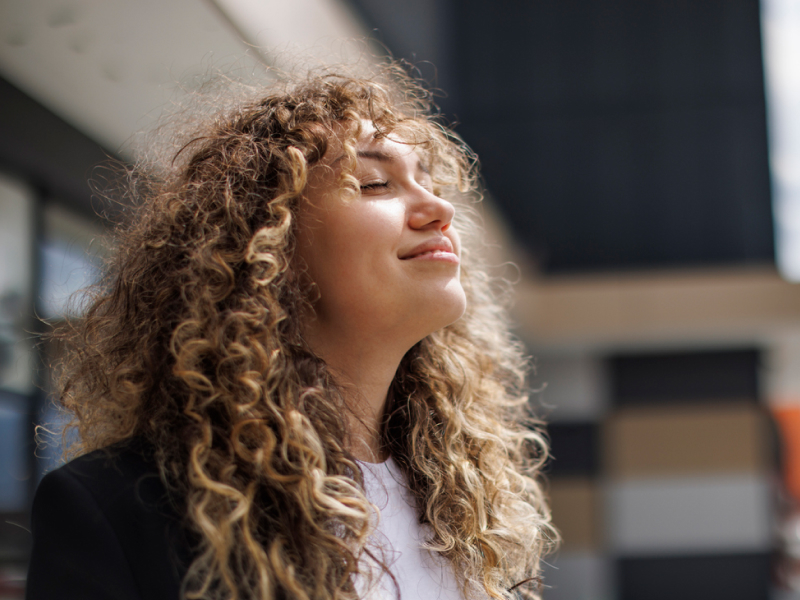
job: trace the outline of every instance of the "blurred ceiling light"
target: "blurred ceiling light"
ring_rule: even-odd
[[[292,63],[300,58],[315,64],[349,63],[375,53],[365,42],[366,28],[353,11],[341,0],[210,0],[247,41],[265,56],[269,62],[281,65],[285,62]]]
[[[761,5],[763,42],[770,145],[770,157],[773,191],[773,208],[775,220],[776,256],[778,267],[783,277],[791,282],[800,282],[800,66],[800,2],[796,0],[762,0]]]

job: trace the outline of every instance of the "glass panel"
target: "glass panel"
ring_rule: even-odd
[[[0,512],[17,512],[23,510],[27,501],[28,486],[27,447],[25,443],[27,414],[27,397],[17,394],[0,390]]]
[[[79,315],[85,307],[82,290],[96,281],[106,252],[102,242],[104,231],[100,226],[67,210],[56,204],[46,204],[42,215],[43,235],[38,244],[41,269],[40,274],[40,284],[37,302],[39,314],[55,326],[67,315]],[[37,407],[39,428],[37,438],[37,473],[39,477],[61,463],[63,450],[62,429],[68,419],[56,404],[56,392],[51,367],[60,363],[62,350],[59,344],[51,340],[45,340],[40,349],[45,370],[41,382],[45,400]]]
[[[767,102],[769,122],[770,156],[773,190],[773,208],[776,230],[776,258],[780,271],[786,279],[796,282],[800,281],[800,69],[798,65],[800,54],[800,3],[795,0],[761,0],[762,23]]]
[[[32,340],[29,332],[32,324],[30,307],[33,264],[33,195],[29,189],[18,181],[0,173],[0,388],[26,394],[32,392]]]
[[[49,471],[63,464],[63,429],[70,419],[57,402],[56,384],[52,366],[59,365],[63,358],[63,344],[52,339],[44,341],[40,348],[43,362],[46,366],[45,376],[41,382],[43,394],[43,403],[37,407],[37,421],[38,425],[36,437],[36,474],[39,480]],[[74,431],[70,433],[74,436]]]
[[[63,456],[64,444],[63,446],[62,432],[69,419],[68,415],[53,402],[49,400],[40,412],[40,422],[42,426],[38,429],[36,439],[37,476],[39,480],[50,471],[64,464]],[[73,441],[75,432],[70,436],[69,443]]]
[[[44,211],[44,236],[39,245],[41,265],[41,282],[38,305],[42,316],[49,319],[65,317],[68,313],[81,313],[82,304],[80,291],[93,283],[98,275],[103,249],[99,240],[102,235],[102,229],[56,205],[48,205]]]

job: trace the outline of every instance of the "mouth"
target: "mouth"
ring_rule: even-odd
[[[442,237],[422,243],[406,253],[400,256],[400,260],[430,260],[452,262],[456,263],[460,262],[452,243],[448,238]]]

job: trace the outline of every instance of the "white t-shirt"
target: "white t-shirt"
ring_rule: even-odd
[[[368,545],[376,556],[383,559],[396,579],[402,600],[464,600],[449,562],[424,549],[422,545],[429,534],[429,528],[418,523],[415,507],[415,501],[407,489],[404,476],[392,458],[381,464],[361,463],[367,497],[379,510],[378,525]],[[366,600],[394,600],[397,596],[395,586],[390,577],[384,574],[369,590],[363,577],[357,583],[360,594]],[[379,568],[366,557],[365,562],[377,575]]]

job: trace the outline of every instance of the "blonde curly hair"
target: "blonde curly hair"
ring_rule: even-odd
[[[365,495],[360,466],[348,450],[344,394],[324,362],[304,342],[301,323],[313,292],[293,268],[297,210],[303,199],[308,170],[324,158],[334,129],[343,133],[347,162],[340,181],[343,192],[358,194],[352,173],[360,121],[369,120],[380,135],[400,131],[425,159],[439,194],[452,200],[477,188],[475,158],[461,141],[435,119],[428,93],[394,64],[369,80],[328,73],[312,75],[207,120],[165,166],[140,167],[135,173],[135,216],[116,232],[116,249],[84,315],[72,321],[56,335],[70,343],[60,389],[60,403],[73,414],[79,437],[69,451],[74,456],[136,437],[145,438],[154,448],[162,479],[201,543],[182,586],[185,598],[272,599],[355,599],[354,579],[369,538],[371,506]],[[491,291],[491,282],[469,242],[469,211],[459,211],[455,226],[465,234],[462,280],[469,306],[460,320],[424,338],[405,354],[390,389],[380,441],[405,474],[421,522],[430,526],[429,548],[452,563],[468,598],[481,590],[493,598],[538,597],[535,587],[540,557],[555,537],[538,477],[548,449],[539,431],[524,424],[526,362]]]

